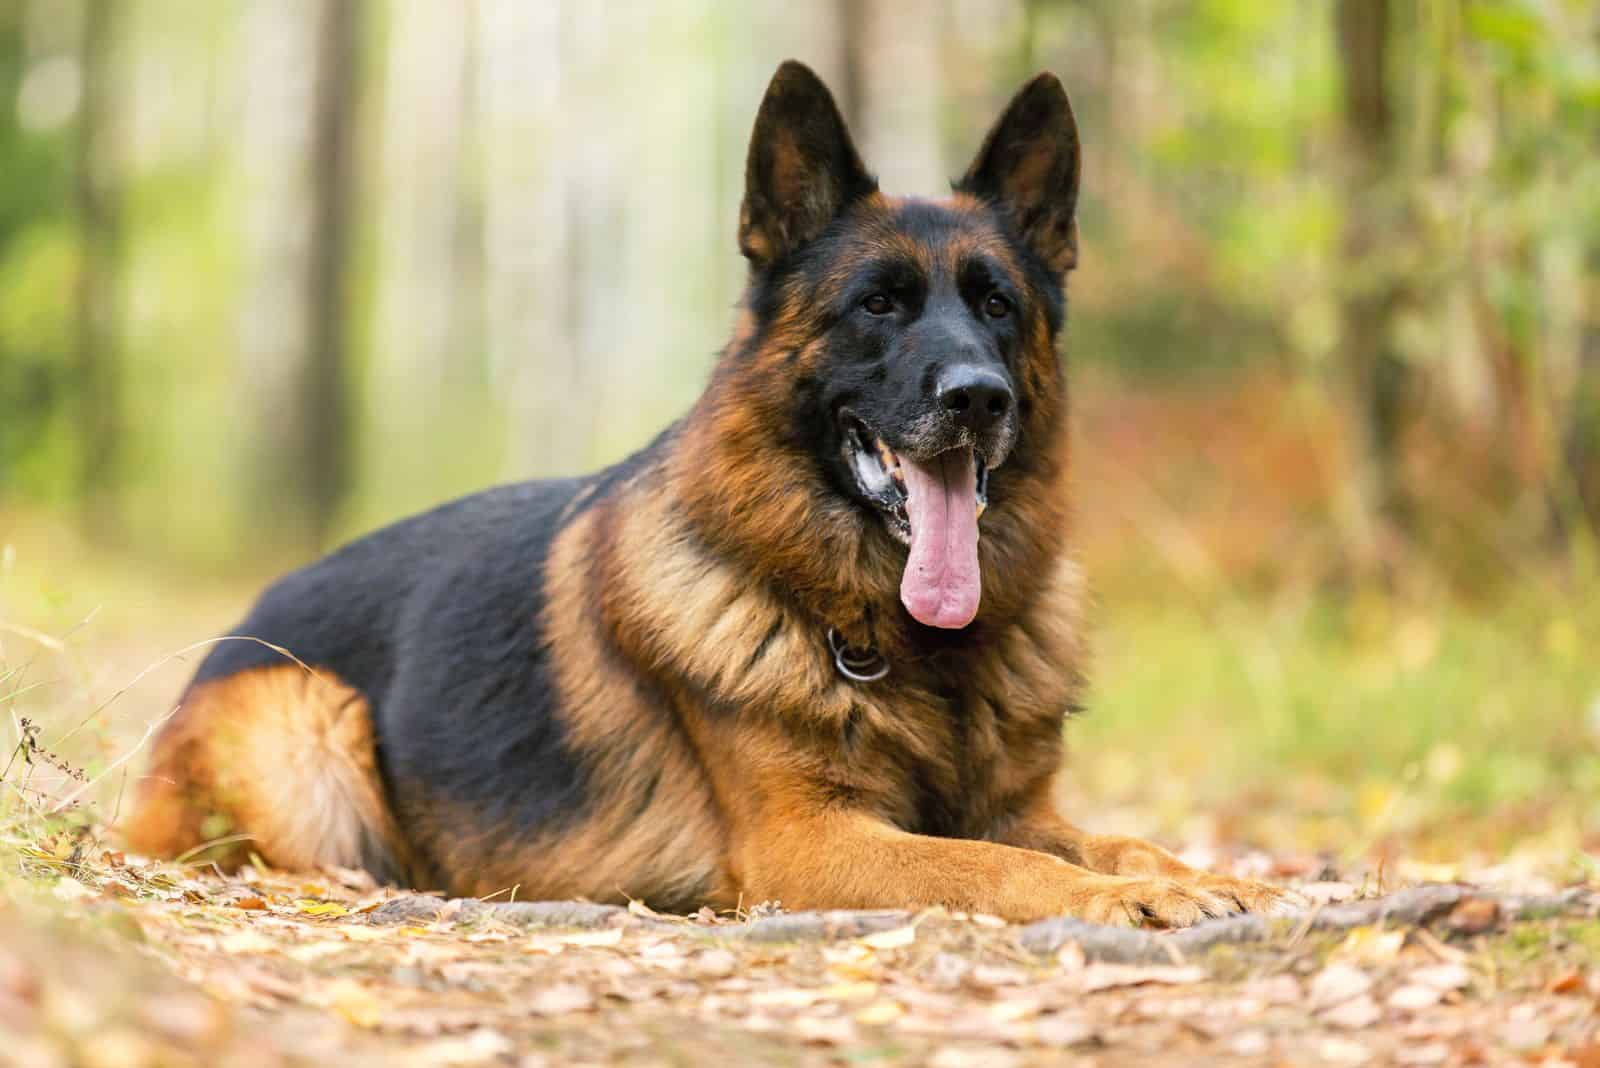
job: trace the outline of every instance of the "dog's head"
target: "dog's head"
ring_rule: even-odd
[[[906,545],[899,597],[915,620],[932,627],[961,628],[973,620],[980,601],[979,523],[988,508],[992,517],[1016,504],[1007,495],[1027,492],[1028,450],[1052,447],[1063,394],[1055,342],[1064,318],[1063,276],[1076,257],[1075,206],[1079,169],[1077,132],[1066,94],[1053,74],[1038,75],[1009,104],[948,199],[930,200],[885,197],[863,165],[829,90],[808,67],[791,61],[778,68],[761,105],[750,145],[738,241],[751,266],[749,348],[787,383],[785,442],[815,459],[824,485],[848,504],[865,538],[892,539]]]

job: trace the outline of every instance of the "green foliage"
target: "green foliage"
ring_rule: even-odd
[[[1033,0],[997,19],[952,10],[939,42],[946,66],[924,91],[942,95],[941,150],[961,161],[1024,65],[1058,70],[1080,114],[1086,157],[1082,266],[1073,279],[1072,360],[1158,384],[1290,370],[1327,399],[1347,356],[1341,311],[1353,296],[1395,288],[1404,295],[1384,338],[1423,382],[1412,407],[1429,440],[1460,441],[1484,468],[1459,476],[1475,492],[1471,515],[1432,490],[1458,477],[1424,455],[1422,508],[1498,549],[1543,535],[1542,519],[1584,475],[1559,470],[1566,443],[1600,440],[1580,355],[1600,332],[1593,277],[1600,251],[1600,36],[1586,0],[1431,0],[1390,6],[1388,85],[1397,132],[1392,160],[1371,192],[1380,240],[1361,256],[1348,249],[1350,152],[1333,4],[1149,0],[1109,5]],[[566,95],[545,111],[503,112],[467,54],[460,113],[404,114],[403,77],[450,42],[410,39],[417,13],[375,3],[366,28],[370,55],[352,158],[360,182],[349,331],[350,425],[358,478],[344,506],[349,531],[513,474],[544,474],[616,458],[688,404],[727,328],[740,274],[731,235],[748,114],[772,62],[796,48],[827,70],[826,32],[837,11],[761,1],[737,8],[680,0],[649,19],[606,8],[595,17],[616,34],[563,39]],[[251,472],[271,448],[250,410],[240,341],[251,291],[297,284],[247,253],[262,205],[241,130],[274,117],[244,73],[260,36],[241,8],[194,13],[134,4],[113,48],[115,197],[121,207],[121,527],[135,548],[249,565]],[[0,493],[8,505],[71,504],[80,393],[73,356],[81,236],[74,213],[76,130],[72,120],[24,123],[23,90],[73,67],[75,7],[34,0],[0,7]],[[497,158],[515,172],[530,214],[566,245],[561,291],[526,293],[541,332],[493,342],[494,266],[536,254],[545,234],[489,256],[499,218],[487,180]],[[545,468],[519,430],[532,394],[507,386],[527,369],[572,394],[576,448]],[[400,241],[438,193],[408,183],[433,152],[455,151],[454,236],[422,253]],[[395,348],[430,289],[440,293],[450,352],[421,367]],[[606,71],[646,67],[676,91],[638,94]],[[392,289],[392,274],[433,269],[437,285]],[[896,62],[893,42],[865,41],[862,62]],[[482,25],[461,30],[478,50],[493,43]],[[284,94],[276,120],[293,124],[296,95]]]
[[[1084,791],[1091,796],[1120,793],[1149,803],[1152,781],[1182,784],[1156,806],[1160,819],[1177,824],[1196,809],[1248,797],[1261,803],[1235,816],[1258,837],[1322,848],[1350,848],[1350,827],[1365,827],[1370,834],[1425,835],[1445,849],[1464,846],[1462,819],[1474,821],[1475,846],[1499,849],[1526,827],[1511,813],[1553,832],[1591,825],[1599,817],[1600,761],[1596,757],[1600,683],[1590,651],[1600,637],[1600,617],[1592,597],[1564,596],[1534,584],[1490,610],[1435,599],[1413,603],[1369,590],[1348,598],[1282,596],[1275,604],[1191,597],[1165,590],[1160,598],[1107,607],[1089,712],[1071,731]]]

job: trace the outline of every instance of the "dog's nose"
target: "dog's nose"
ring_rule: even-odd
[[[983,367],[966,364],[947,369],[940,377],[938,384],[938,399],[942,408],[949,412],[959,424],[981,434],[1002,420],[1010,410],[1013,402],[1012,390],[1006,379],[997,372]]]

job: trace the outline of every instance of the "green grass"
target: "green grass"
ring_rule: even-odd
[[[1512,842],[1542,837],[1557,851],[1575,852],[1600,820],[1600,600],[1544,590],[1489,607],[1446,601],[1410,605],[1380,595],[1318,596],[1198,604],[1180,593],[1121,605],[1108,596],[1101,603],[1091,712],[1071,728],[1076,767],[1084,793],[1154,806],[1160,824],[1177,830],[1197,803],[1231,806],[1234,821],[1283,845],[1350,851],[1394,833],[1500,850]]]

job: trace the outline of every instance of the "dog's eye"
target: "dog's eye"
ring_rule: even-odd
[[[998,319],[1006,317],[1011,312],[1011,303],[1004,297],[998,294],[992,294],[985,300],[984,311],[989,317]]]
[[[872,293],[862,303],[863,309],[871,315],[880,316],[889,314],[893,309],[893,300],[884,293]]]

